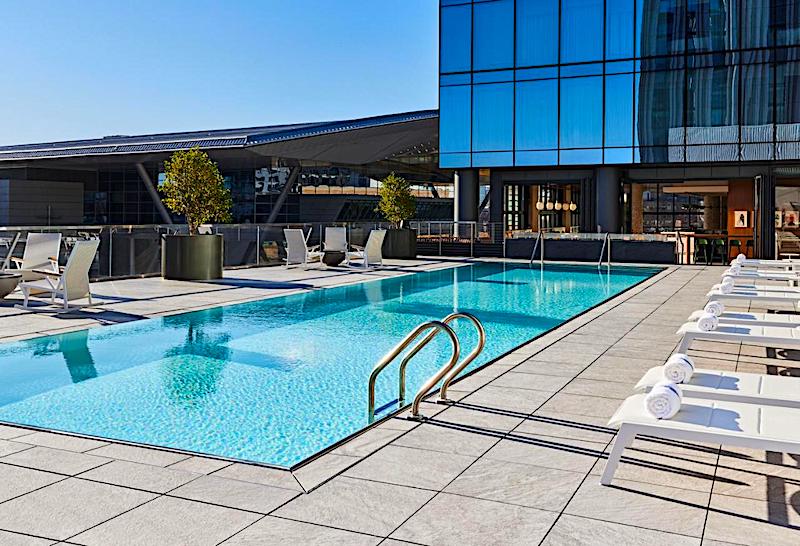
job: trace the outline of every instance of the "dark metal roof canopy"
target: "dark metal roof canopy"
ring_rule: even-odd
[[[259,155],[344,164],[361,165],[383,160],[421,144],[437,143],[438,139],[438,110],[420,111],[350,120],[193,132],[170,133],[136,136],[111,136],[95,139],[24,145],[0,146],[0,162],[91,157],[96,159],[123,155],[168,153],[197,146],[203,149],[241,149]]]

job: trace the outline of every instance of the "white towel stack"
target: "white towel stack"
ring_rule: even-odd
[[[719,290],[722,294],[732,294],[734,287],[734,283],[732,278],[726,276],[720,285]]]
[[[673,353],[663,367],[663,375],[666,380],[675,383],[685,383],[689,381],[694,371],[694,361],[688,355],[681,353]]]
[[[706,304],[704,308],[704,312],[712,314],[719,318],[725,311],[725,307],[723,303],[718,301],[713,301]]]
[[[736,258],[736,259],[739,263],[740,264],[745,264],[743,263],[747,260],[747,256],[745,254],[741,253],[739,253]]]
[[[656,384],[644,398],[645,410],[657,419],[671,419],[680,409],[682,398],[682,394],[680,389],[675,383],[667,381],[663,381]]]
[[[719,324],[719,320],[717,316],[711,313],[704,312],[697,321],[698,328],[702,331],[707,332],[711,331],[716,330]]]

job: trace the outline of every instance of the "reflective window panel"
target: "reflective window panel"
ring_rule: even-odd
[[[517,54],[516,62],[519,67],[557,64],[559,51],[559,0],[517,0],[516,9]]]
[[[471,70],[472,7],[468,5],[460,5],[461,6],[442,7],[440,23],[441,27],[440,48],[440,73],[467,71]]]
[[[604,40],[603,36],[604,20],[604,0],[562,0],[561,23],[561,63],[568,63],[598,61],[603,59]]]
[[[513,151],[513,83],[500,83],[496,84],[475,85],[473,89],[472,151]]]
[[[514,0],[495,0],[474,4],[474,47],[473,52],[474,70],[488,70],[514,67]]]

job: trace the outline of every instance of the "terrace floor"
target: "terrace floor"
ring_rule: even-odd
[[[674,332],[692,311],[702,306],[707,289],[718,279],[722,268],[674,267],[519,349],[452,386],[459,403],[449,407],[426,402],[421,412],[431,418],[420,424],[398,416],[385,421],[333,451],[292,472],[161,450],[0,425],[0,544],[8,544],[252,544],[435,545],[560,544],[800,544],[800,457],[707,445],[638,440],[623,460],[612,487],[599,486],[599,476],[615,432],[605,426],[609,417],[647,368],[662,364],[678,343]],[[102,305],[92,316],[33,314],[0,303],[0,342],[15,339],[358,281],[368,277],[449,266],[449,262],[422,260],[371,273],[331,270],[252,269],[226,272],[226,280],[215,283],[174,283],[152,278],[96,284]],[[800,376],[800,357],[795,352],[730,344],[697,343],[691,352],[701,367]]]

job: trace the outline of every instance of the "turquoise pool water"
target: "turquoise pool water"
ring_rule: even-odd
[[[596,267],[547,266],[544,270],[522,264],[480,263],[187,313],[0,345],[0,421],[174,448],[282,466],[292,466],[367,425],[367,378],[376,361],[416,325],[430,319],[440,319],[454,310],[472,312],[485,323],[487,347],[471,368],[485,363],[656,273],[657,269],[617,268],[599,273]],[[408,367],[408,391],[410,398],[450,354],[446,340],[440,335]],[[395,363],[381,375],[376,388],[379,417],[396,409],[397,368]],[[477,336],[468,321],[455,322],[464,355],[474,347]]]

